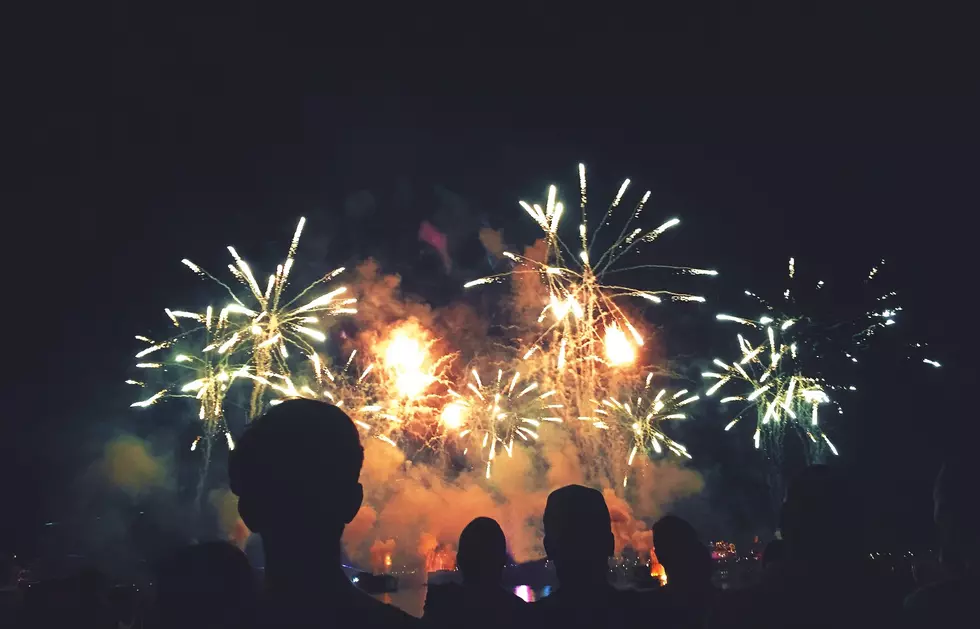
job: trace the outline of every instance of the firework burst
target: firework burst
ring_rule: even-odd
[[[624,199],[631,181],[625,180],[593,232],[589,231],[585,165],[579,164],[581,218],[574,248],[561,239],[559,232],[566,213],[563,203],[557,200],[557,187],[549,186],[545,207],[520,201],[521,206],[542,230],[547,245],[545,259],[539,260],[509,252],[502,254],[516,264],[511,272],[478,279],[463,285],[469,287],[496,282],[515,274],[532,274],[540,278],[548,292],[537,322],[545,327],[532,346],[531,352],[539,349],[549,351],[554,357],[554,366],[573,380],[576,391],[574,403],[584,409],[602,380],[596,366],[627,367],[634,365],[645,338],[620,304],[624,298],[638,298],[644,303],[660,303],[664,300],[704,302],[701,296],[664,290],[641,290],[608,281],[613,274],[629,271],[658,269],[694,275],[717,275],[716,271],[689,267],[630,263],[643,245],[652,243],[681,222],[675,217],[652,229],[634,228],[634,222],[639,218],[651,193],[647,191],[635,206],[618,234],[607,249],[600,251],[598,237]]]
[[[217,340],[226,333],[227,320],[214,315],[214,308],[210,306],[202,313],[165,309],[169,319],[183,331],[165,342],[155,342],[144,336],[135,337],[148,345],[135,355],[137,361],[136,367],[142,370],[152,370],[165,375],[179,374],[173,382],[165,383],[162,388],[149,397],[133,403],[132,407],[145,408],[167,398],[192,398],[198,400],[198,418],[204,426],[204,438],[209,441],[220,432],[228,433],[224,415],[224,404],[227,393],[234,380],[247,374],[247,367],[232,363],[232,355],[217,351]],[[127,380],[128,384],[146,386],[142,381]],[[191,449],[196,450],[200,437],[191,444]],[[234,447],[229,435],[229,447]]]
[[[501,451],[512,457],[515,439],[528,443],[539,440],[539,428],[542,422],[562,423],[560,413],[564,405],[554,402],[555,390],[540,392],[538,383],[526,379],[522,381],[522,374],[517,371],[505,378],[503,369],[498,369],[495,377],[485,382],[477,370],[473,368],[470,380],[462,391],[448,390],[453,400],[442,409],[441,422],[446,431],[456,431],[460,440],[470,439],[478,445],[486,467],[485,477],[490,479],[492,463]]]
[[[740,394],[721,397],[721,404],[738,403],[742,408],[725,427],[725,431],[731,430],[748,414],[754,414],[756,421],[752,439],[757,450],[764,442],[777,452],[783,426],[788,423],[798,426],[815,445],[820,437],[836,456],[837,449],[819,426],[819,405],[832,403],[827,391],[829,387],[819,378],[807,375],[801,370],[800,347],[791,337],[791,331],[798,321],[790,318],[780,319],[764,316],[756,321],[719,313],[717,320],[742,324],[761,334],[761,340],[749,341],[739,332],[736,337],[742,355],[728,363],[716,357],[713,362],[721,371],[703,371],[702,377],[713,382],[704,393],[706,397],[712,397],[733,383],[741,383],[743,390]]]
[[[830,384],[824,376],[825,372],[840,373],[840,365],[859,363],[858,357],[877,333],[894,325],[902,307],[894,304],[896,292],[869,291],[885,263],[884,259],[872,267],[864,279],[861,292],[869,306],[850,316],[837,312],[841,304],[848,306],[855,302],[854,298],[831,299],[832,289],[822,280],[801,282],[794,257],[788,263],[787,286],[778,300],[771,302],[750,291],[744,291],[766,309],[766,314],[755,320],[719,313],[718,320],[742,325],[752,329],[751,340],[739,333],[736,338],[741,355],[728,363],[716,358],[714,362],[721,370],[703,372],[703,376],[712,382],[705,392],[707,397],[730,387],[729,382],[740,382],[746,389],[741,393],[720,398],[723,404],[738,403],[743,407],[725,427],[727,432],[754,410],[756,422],[752,438],[756,448],[766,447],[774,454],[778,454],[785,425],[795,425],[818,449],[822,443],[836,456],[838,450],[820,427],[819,406],[833,404],[839,414],[843,411],[830,394],[845,390],[857,390],[853,385]]]
[[[306,356],[316,352],[311,342],[322,343],[327,339],[324,332],[317,327],[324,317],[355,313],[356,298],[344,297],[348,289],[343,285],[307,300],[309,293],[320,286],[333,280],[344,271],[343,267],[331,271],[290,298],[284,296],[306,218],[300,218],[285,260],[269,277],[264,290],[260,286],[247,262],[229,245],[228,250],[235,262],[227,267],[236,280],[247,288],[248,292],[240,295],[228,285],[186,258],[182,263],[199,275],[210,278],[226,289],[233,300],[218,313],[219,321],[223,322],[223,335],[215,341],[212,348],[220,354],[232,353],[247,345],[252,373],[262,378],[262,374],[276,373],[288,376],[289,346],[296,348]],[[249,417],[254,418],[263,410],[263,395],[268,386],[262,379],[255,379],[250,404]],[[183,313],[167,311],[175,325]]]
[[[663,421],[685,419],[688,415],[681,409],[698,400],[700,396],[685,389],[673,392],[663,389],[651,397],[651,384],[654,376],[652,372],[647,374],[641,390],[623,401],[613,397],[606,398],[597,404],[592,416],[579,418],[591,422],[597,429],[614,431],[619,434],[628,436],[630,443],[626,466],[631,468],[638,453],[648,457],[652,452],[660,456],[665,448],[677,456],[692,458],[686,447],[667,436],[662,429]],[[623,487],[627,487],[629,475],[628,469],[623,479]]]

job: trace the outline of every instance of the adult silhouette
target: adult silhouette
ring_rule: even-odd
[[[870,569],[860,542],[857,505],[851,494],[852,485],[836,470],[824,465],[815,465],[805,469],[789,486],[781,515],[781,528],[785,542],[783,559],[765,569],[757,586],[733,594],[712,613],[710,625],[724,627],[851,627],[886,626],[897,620],[883,585]]]
[[[578,485],[568,485],[552,492],[548,497],[544,517],[544,545],[548,558],[554,563],[559,583],[557,590],[547,597],[530,605],[529,623],[536,626],[627,627],[649,623],[654,616],[653,599],[636,592],[616,590],[609,582],[609,557],[614,554],[614,541],[608,508],[601,493],[597,490]]]
[[[653,525],[653,540],[658,559],[664,567],[668,580],[666,585],[660,594],[676,618],[684,619],[686,625],[702,626],[715,597],[715,591],[711,583],[711,556],[706,546],[702,543],[693,527],[679,516],[667,515]]]
[[[505,536],[497,522],[489,517],[478,517],[469,523],[463,530],[459,538],[457,556],[457,567],[462,577],[462,584],[429,585],[422,619],[437,626],[508,627],[519,621],[526,605],[524,601],[502,587],[501,582],[504,568],[507,558]]]
[[[976,622],[974,609],[980,589],[980,576],[978,572],[980,537],[980,518],[976,504],[975,470],[970,469],[961,458],[945,463],[938,474],[934,489],[934,518],[939,534],[941,567],[947,576],[938,582],[920,587],[905,600],[906,617],[910,626],[936,626],[949,627],[974,626]]]
[[[322,402],[295,398],[273,407],[248,427],[229,458],[230,489],[239,497],[238,510],[245,524],[262,537],[266,559],[266,591],[258,621],[260,625],[277,627],[320,626],[324,624],[399,627],[417,626],[418,621],[402,611],[373,599],[351,584],[342,570],[340,542],[345,525],[354,518],[363,500],[363,488],[358,481],[364,454],[355,425],[341,409]]]
[[[245,554],[233,545],[223,542],[212,542],[185,547],[159,565],[156,584],[158,616],[162,629],[238,629],[253,617],[257,596],[257,581]]]

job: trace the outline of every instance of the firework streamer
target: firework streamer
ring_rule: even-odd
[[[464,450],[464,456],[471,449],[479,451],[485,466],[485,477],[490,480],[493,461],[503,454],[513,456],[515,441],[531,444],[538,441],[541,422],[562,423],[562,405],[555,402],[555,390],[541,391],[537,382],[523,378],[519,370],[505,376],[504,369],[497,369],[496,376],[485,379],[475,368],[470,371],[470,378],[461,392],[449,388],[452,400],[442,409],[441,422],[445,430],[455,433],[460,441],[469,443]]]
[[[225,289],[233,300],[220,311],[220,318],[227,322],[224,335],[217,341],[216,347],[220,354],[233,353],[245,349],[248,353],[251,373],[259,375],[269,373],[289,374],[290,346],[306,357],[316,351],[311,342],[322,343],[327,339],[320,327],[323,318],[356,313],[355,298],[347,296],[347,286],[339,286],[308,300],[308,295],[314,290],[332,281],[344,271],[343,267],[331,271],[290,298],[285,295],[291,270],[294,265],[295,256],[305,223],[305,218],[300,218],[285,259],[268,278],[263,290],[247,263],[231,245],[227,248],[235,263],[227,266],[234,278],[249,291],[240,294],[190,260],[184,259],[183,264],[199,275],[212,279]],[[263,397],[268,386],[262,379],[254,379],[248,417],[254,420],[264,409]]]
[[[144,336],[135,337],[148,345],[136,354],[136,368],[171,379],[152,395],[130,405],[137,408],[146,408],[168,398],[191,398],[197,400],[197,418],[202,424],[202,435],[195,438],[190,445],[191,451],[202,449],[202,467],[198,481],[195,503],[200,508],[210,467],[212,449],[216,440],[224,441],[231,450],[235,446],[225,419],[224,405],[228,391],[236,379],[248,375],[248,366],[233,364],[233,354],[220,351],[220,339],[224,338],[228,322],[225,316],[215,314],[215,309],[210,306],[202,313],[165,309],[168,318],[180,330],[179,334],[164,342],[155,342]],[[127,380],[128,384],[147,387],[143,381]]]
[[[625,448],[613,447],[613,451],[626,449],[626,470],[623,474],[622,488],[627,488],[630,471],[637,457],[659,456],[667,451],[679,457],[691,459],[692,457],[685,446],[669,437],[663,430],[665,423],[671,420],[682,420],[688,417],[688,406],[698,400],[700,396],[685,389],[672,392],[662,388],[654,394],[651,386],[655,374],[651,372],[646,375],[643,386],[622,399],[612,396],[602,399],[595,407],[591,415],[579,418],[590,422],[596,428],[607,432],[609,439],[627,444]]]
[[[600,250],[598,235],[608,225],[625,197],[631,181],[625,180],[591,234],[588,221],[587,185],[584,165],[579,164],[580,216],[577,241],[572,247],[559,236],[566,209],[558,199],[556,186],[549,186],[545,207],[521,201],[520,205],[542,230],[547,250],[542,260],[505,251],[501,254],[515,264],[510,272],[478,279],[464,284],[466,288],[497,282],[509,277],[527,274],[538,277],[548,293],[537,321],[543,328],[529,350],[551,358],[549,370],[562,402],[577,414],[588,414],[599,392],[615,384],[614,370],[630,370],[636,362],[645,340],[635,321],[628,315],[622,302],[628,298],[643,304],[658,304],[665,300],[703,302],[702,296],[665,290],[641,290],[610,281],[616,273],[656,269],[691,275],[717,275],[717,271],[690,267],[635,263],[638,253],[681,222],[673,217],[654,229],[634,227],[650,197],[649,190],[641,196],[608,249]]]

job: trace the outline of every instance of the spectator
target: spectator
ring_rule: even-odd
[[[358,480],[364,457],[356,427],[343,410],[323,402],[295,398],[273,407],[249,426],[228,459],[231,489],[239,498],[238,510],[245,524],[262,537],[266,558],[266,593],[258,620],[262,626],[281,627],[321,626],[325,624],[392,628],[416,626],[418,621],[402,611],[371,598],[351,584],[342,570],[340,542],[345,525],[353,519],[363,500],[363,489]]]
[[[502,587],[501,583],[504,567],[507,559],[505,536],[497,522],[488,517],[478,517],[469,523],[462,532],[459,539],[457,557],[457,566],[462,576],[462,584],[429,585],[426,598],[423,619],[437,626],[456,626],[462,624],[469,627],[509,627],[515,623],[526,605],[522,599]]]
[[[980,541],[980,521],[976,504],[975,478],[962,459],[948,462],[941,468],[934,487],[934,519],[939,533],[941,566],[948,576],[936,583],[924,586],[910,595],[905,602],[906,615],[910,625],[947,627],[976,626],[974,609],[977,595],[980,591],[980,579],[978,575],[978,545]]]
[[[159,566],[156,585],[158,614],[162,629],[230,629],[243,626],[252,616],[257,597],[257,586],[252,569],[243,553],[233,545],[223,542],[212,542],[183,548]]]
[[[665,626],[654,612],[653,599],[638,592],[619,591],[609,583],[609,558],[614,552],[614,542],[608,509],[601,492],[578,485],[569,485],[556,490],[549,495],[544,515],[544,544],[549,559],[554,562],[559,582],[558,589],[549,596],[529,606],[529,624],[540,627],[632,627],[645,625],[655,618],[659,627]]]
[[[826,465],[808,467],[790,486],[782,509],[781,526],[785,542],[785,557],[765,571],[760,585],[733,593],[712,611],[709,625],[717,627],[850,627],[887,626],[896,620],[890,610],[882,584],[872,576],[857,535],[855,520],[856,507],[850,496],[851,487],[841,475]]]
[[[676,618],[684,619],[685,626],[694,625],[702,627],[715,594],[711,581],[712,566],[710,553],[690,524],[677,516],[667,515],[653,525],[653,539],[658,559],[664,567],[668,580],[662,595]]]
[[[762,556],[762,563],[763,569],[765,569],[776,564],[782,560],[785,554],[785,545],[782,539],[772,539],[766,546]]]

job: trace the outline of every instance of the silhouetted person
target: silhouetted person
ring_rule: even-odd
[[[503,588],[501,584],[503,571],[507,558],[505,536],[497,522],[488,517],[478,517],[469,523],[460,534],[457,555],[457,567],[462,576],[462,584],[429,585],[426,598],[423,619],[437,626],[508,627],[517,622],[526,604],[521,598]]]
[[[340,542],[345,525],[353,519],[361,505],[364,491],[358,481],[364,454],[355,425],[345,413],[333,405],[306,399],[290,399],[276,406],[251,423],[228,459],[231,490],[239,497],[238,511],[248,528],[262,535],[266,560],[266,591],[258,623],[273,627],[320,626],[395,627],[416,626],[418,621],[400,610],[375,600],[352,585],[341,568]]]
[[[644,625],[654,621],[652,598],[637,592],[616,590],[609,582],[609,557],[614,554],[614,541],[608,509],[601,492],[578,485],[569,485],[556,490],[549,495],[544,515],[544,545],[549,559],[554,563],[559,583],[557,590],[549,596],[530,605],[529,624],[540,627],[632,627]]]
[[[694,528],[686,521],[676,516],[668,515],[656,522],[653,527],[653,540],[657,556],[667,575],[667,583],[661,592],[668,606],[674,613],[674,617],[683,619],[685,626],[703,625],[715,594],[711,581],[712,566],[710,552],[698,537]]]
[[[158,618],[162,629],[229,629],[241,627],[251,620],[256,607],[258,595],[256,578],[244,553],[234,546],[224,542],[211,542],[186,547],[178,551],[158,566],[156,586]]]
[[[782,560],[785,554],[785,543],[780,539],[772,539],[766,546],[763,552],[762,559],[762,566],[764,570],[776,564]]]
[[[967,466],[963,459],[944,463],[936,481],[934,491],[934,519],[939,533],[941,566],[948,576],[944,579],[916,590],[905,601],[906,618],[911,626],[959,627],[977,625],[975,608],[980,589],[980,576],[978,572],[980,537],[980,517],[977,505],[976,466]]]
[[[733,593],[712,612],[711,625],[725,627],[852,627],[887,626],[896,620],[896,606],[887,601],[883,584],[872,575],[857,533],[860,529],[859,511],[851,495],[851,484],[835,470],[823,465],[815,465],[804,470],[789,486],[781,517],[781,528],[785,542],[785,557],[763,573],[761,581],[757,586]]]

